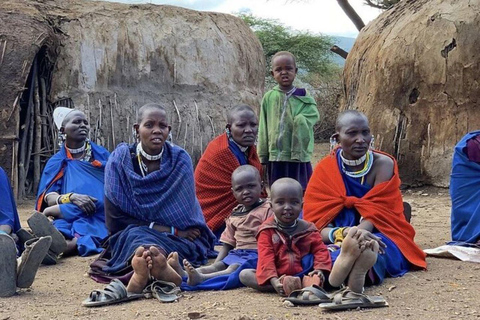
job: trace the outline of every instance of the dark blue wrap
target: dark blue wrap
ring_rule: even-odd
[[[68,239],[77,238],[77,246],[79,255],[84,256],[98,253],[102,251],[101,244],[108,234],[105,224],[104,203],[104,169],[110,153],[104,148],[90,142],[93,157],[100,166],[95,166],[90,162],[81,161],[67,158],[66,147],[62,146],[59,152],[52,156],[47,163],[42,174],[37,197],[37,210],[40,211],[44,209],[41,204],[43,203],[43,197],[48,193],[53,191],[62,194],[70,193],[70,192],[92,196],[97,199],[96,206],[96,212],[92,215],[87,215],[78,207],[72,203],[65,204],[61,204],[60,208],[63,218],[54,220],[53,225]],[[63,170],[63,175],[60,179],[56,180],[57,175]]]
[[[459,245],[463,243],[475,243],[480,240],[480,164],[469,160],[465,152],[467,141],[475,137],[480,134],[480,130],[471,132],[464,136],[456,146],[454,151],[451,176],[450,185],[450,193],[452,201],[451,222],[452,244]]]
[[[112,251],[111,256],[104,271],[108,273],[116,273],[129,265],[133,253],[140,245],[154,245],[163,249],[167,254],[174,251],[178,252],[181,259],[188,259],[192,264],[197,265],[205,264],[209,257],[214,257],[213,244],[214,236],[207,226],[198,201],[195,194],[193,175],[193,168],[190,157],[187,152],[179,147],[165,143],[160,169],[143,177],[134,171],[129,145],[123,143],[118,146],[111,156],[106,166],[105,181],[105,194],[108,199],[121,210],[135,218],[147,222],[153,222],[168,227],[172,226],[180,230],[185,230],[193,227],[201,229],[201,236],[192,242],[183,238],[167,233],[154,230],[144,226],[130,226],[114,235],[109,240],[109,244]]]
[[[376,230],[372,230],[376,236],[380,237],[387,247],[385,254],[379,254],[376,263],[373,268],[377,279],[373,279],[375,284],[382,283],[385,277],[385,276],[396,277],[402,276],[410,270],[409,262],[407,261],[393,241],[392,241],[384,235]],[[347,196],[354,196],[361,199],[372,187],[366,184],[363,185],[354,178],[348,176],[341,170],[344,183],[346,188]],[[356,226],[360,223],[360,214],[353,208],[344,208],[336,217],[333,222],[335,226],[341,227]],[[340,249],[331,253],[332,263],[333,265],[340,252]],[[341,169],[341,159],[339,155],[341,149],[339,149],[337,153],[338,164]]]
[[[0,166],[0,225],[7,225],[11,227],[14,234],[16,232],[21,228],[19,218],[17,211],[15,202],[9,180],[4,170]]]

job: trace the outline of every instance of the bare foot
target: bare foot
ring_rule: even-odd
[[[146,286],[149,280],[150,276],[150,270],[152,267],[152,261],[150,256],[150,252],[143,247],[138,247],[132,259],[132,265],[134,273],[127,286],[127,291],[133,293],[141,293]]]
[[[348,283],[348,287],[354,292],[358,293],[362,293],[364,285],[367,272],[373,267],[376,262],[379,250],[379,243],[374,240],[370,240],[365,243],[365,248],[360,255],[354,264],[349,276]]]
[[[180,264],[178,254],[178,252],[172,252],[168,255],[167,259],[167,263],[183,278],[183,277],[187,277],[187,274]]]
[[[185,259],[184,258],[183,262],[185,270],[188,276],[187,284],[193,286],[202,283],[205,279],[204,275],[200,273]]]
[[[332,286],[337,287],[341,286],[349,275],[353,267],[355,262],[362,252],[358,239],[361,234],[356,227],[352,227],[343,241],[341,248],[341,251],[334,264],[331,272],[329,277],[329,281]]]
[[[151,274],[155,279],[160,280],[172,282],[176,285],[180,286],[182,279],[180,275],[173,269],[171,265],[167,263],[167,260],[157,247],[151,245],[150,250],[153,262],[153,266],[151,272]]]

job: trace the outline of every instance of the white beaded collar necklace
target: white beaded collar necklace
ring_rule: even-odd
[[[70,153],[71,154],[78,154],[84,152],[86,148],[86,143],[87,145],[86,141],[83,146],[79,148],[75,149],[72,149],[65,145],[66,147]]]
[[[340,156],[343,163],[348,166],[357,166],[365,162],[366,158],[366,154],[361,157],[360,158],[355,160],[351,160],[344,158],[343,153],[343,149],[340,153]]]
[[[144,158],[150,161],[153,161],[160,160],[162,157],[164,149],[163,146],[161,152],[157,155],[151,155],[145,152],[142,147],[141,143],[140,141],[137,145],[136,152],[137,150],[137,154],[141,154]]]

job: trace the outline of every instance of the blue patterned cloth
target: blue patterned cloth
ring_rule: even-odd
[[[385,276],[396,277],[402,276],[410,270],[410,265],[393,241],[388,238],[377,230],[373,230],[372,233],[381,238],[386,245],[387,246],[385,254],[379,254],[376,262],[373,268],[375,275],[374,279],[371,279],[374,284],[378,284],[383,282]],[[341,170],[343,179],[347,192],[347,196],[354,196],[361,199],[372,187],[366,183],[362,185],[357,179],[348,176]],[[355,226],[360,223],[360,214],[353,208],[344,208],[336,217],[333,222],[334,226],[342,227]],[[333,265],[341,251],[338,250],[331,253],[332,263]],[[341,149],[339,149],[337,153],[338,166],[341,168],[341,159],[339,155]]]
[[[70,192],[92,196],[98,200],[95,202],[96,210],[93,215],[88,215],[82,211],[79,207],[72,203],[60,204],[60,210],[63,218],[54,220],[53,225],[68,239],[77,238],[77,248],[80,256],[86,256],[99,253],[103,250],[101,246],[102,242],[107,238],[108,232],[105,224],[104,201],[104,169],[110,153],[104,148],[91,142],[92,155],[98,166],[93,165],[92,163],[68,158],[65,147],[63,145],[58,153],[52,156],[47,163],[42,174],[37,197],[37,210],[41,211],[45,208],[44,196],[50,192],[57,192],[61,194],[66,194]],[[63,171],[63,176],[57,180],[57,175]]]
[[[205,264],[209,257],[214,257],[213,242],[215,237],[207,226],[195,193],[192,162],[187,152],[180,147],[165,143],[160,169],[149,174],[144,177],[135,172],[128,144],[121,143],[112,154],[106,166],[105,183],[105,194],[108,200],[125,213],[139,220],[169,227],[172,226],[180,230],[184,230],[194,227],[201,230],[201,236],[192,242],[169,233],[156,231],[144,226],[131,226],[124,230],[120,231],[109,239],[109,245],[112,251],[106,272],[117,272],[128,266],[133,252],[141,245],[155,245],[164,250],[167,254],[173,251],[177,251],[181,258],[186,258],[195,265]]]

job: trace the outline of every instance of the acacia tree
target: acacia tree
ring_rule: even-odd
[[[370,6],[376,8],[384,10],[386,10],[390,8],[394,5],[400,1],[401,0],[365,0],[365,3]]]
[[[252,29],[261,43],[263,48],[267,64],[266,77],[270,79],[270,65],[272,56],[279,51],[288,51],[295,55],[300,78],[305,79],[311,74],[316,74],[328,77],[337,71],[338,67],[331,60],[331,56],[330,49],[332,45],[332,38],[322,35],[318,35],[307,32],[292,30],[275,20],[261,18],[248,14],[240,14],[239,17],[243,19]]]

